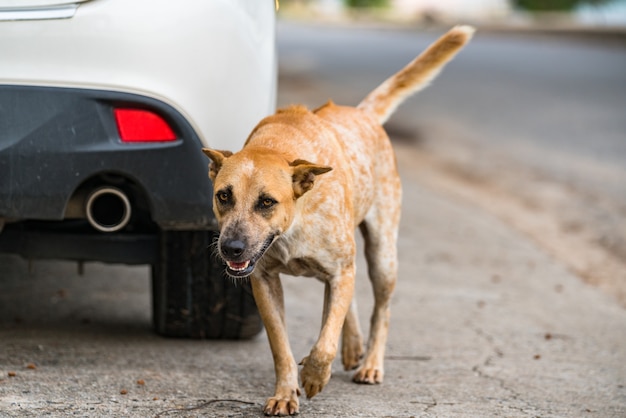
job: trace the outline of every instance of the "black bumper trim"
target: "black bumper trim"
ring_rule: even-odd
[[[22,256],[27,259],[59,259],[79,261],[89,261],[96,260],[108,263],[117,263],[135,265],[156,263],[159,255],[159,236],[155,233],[119,233],[113,234],[91,233],[87,234],[74,232],[14,229],[7,228],[0,235],[0,253],[10,253]]]
[[[69,199],[84,184],[99,176],[111,174],[124,178],[135,184],[144,192],[152,221],[164,229],[205,229],[213,226],[212,201],[212,187],[207,174],[208,161],[201,151],[202,143],[198,135],[183,115],[170,105],[155,99],[134,94],[86,89],[49,87],[0,85],[0,217],[16,220],[38,220],[59,221],[63,219]],[[123,144],[119,138],[112,110],[119,106],[150,109],[163,117],[177,134],[177,140],[165,143],[145,143]]]

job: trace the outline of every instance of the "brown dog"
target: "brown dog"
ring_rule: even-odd
[[[204,149],[211,161],[209,175],[214,185],[214,210],[220,226],[219,253],[226,263],[228,274],[234,277],[250,277],[255,299],[264,322],[274,359],[276,377],[275,394],[267,400],[263,411],[268,415],[290,415],[298,413],[299,405],[298,369],[287,338],[280,273],[298,276],[314,276],[325,283],[325,295],[321,333],[309,355],[302,361],[301,382],[308,398],[315,396],[329,381],[342,330],[342,359],[345,370],[358,368],[353,380],[359,383],[380,383],[383,379],[383,362],[390,311],[390,299],[395,286],[397,271],[396,245],[401,205],[401,185],[391,144],[381,125],[407,96],[426,86],[440,70],[471,38],[473,28],[462,26],[452,29],[406,67],[373,91],[356,108],[339,106],[330,102],[312,112],[301,106],[292,106],[262,120],[251,133],[243,149],[236,153]],[[355,274],[355,230],[359,226],[365,240],[365,254],[375,299],[370,334],[365,354],[353,298]]]

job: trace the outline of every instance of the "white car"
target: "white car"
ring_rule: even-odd
[[[219,338],[245,338],[257,334],[262,327],[249,287],[223,278],[223,267],[211,251],[217,228],[212,211],[212,192],[202,147],[238,150],[257,121],[274,111],[276,91],[275,1],[267,0],[0,0],[0,251],[28,257],[152,265],[154,321],[156,331],[167,336]]]

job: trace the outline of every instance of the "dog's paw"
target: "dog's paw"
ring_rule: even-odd
[[[357,383],[368,384],[375,384],[382,383],[384,375],[383,369],[374,367],[370,368],[362,366],[364,367],[359,368],[353,377],[353,381]]]
[[[275,396],[267,399],[264,408],[264,414],[267,416],[282,416],[297,415],[299,412],[299,399],[298,401],[299,390],[293,391],[290,396],[280,397],[282,396]]]
[[[300,363],[303,367],[301,373],[301,382],[307,397],[309,399],[321,392],[330,379],[331,375],[331,368],[332,362],[322,362],[313,360],[309,355],[303,359]]]

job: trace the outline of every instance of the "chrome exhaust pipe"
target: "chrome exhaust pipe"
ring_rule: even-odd
[[[130,221],[132,210],[130,202],[126,194],[118,188],[108,186],[104,186],[94,190],[88,195],[85,205],[85,212],[88,221],[93,228],[102,232],[114,232],[123,229]]]

